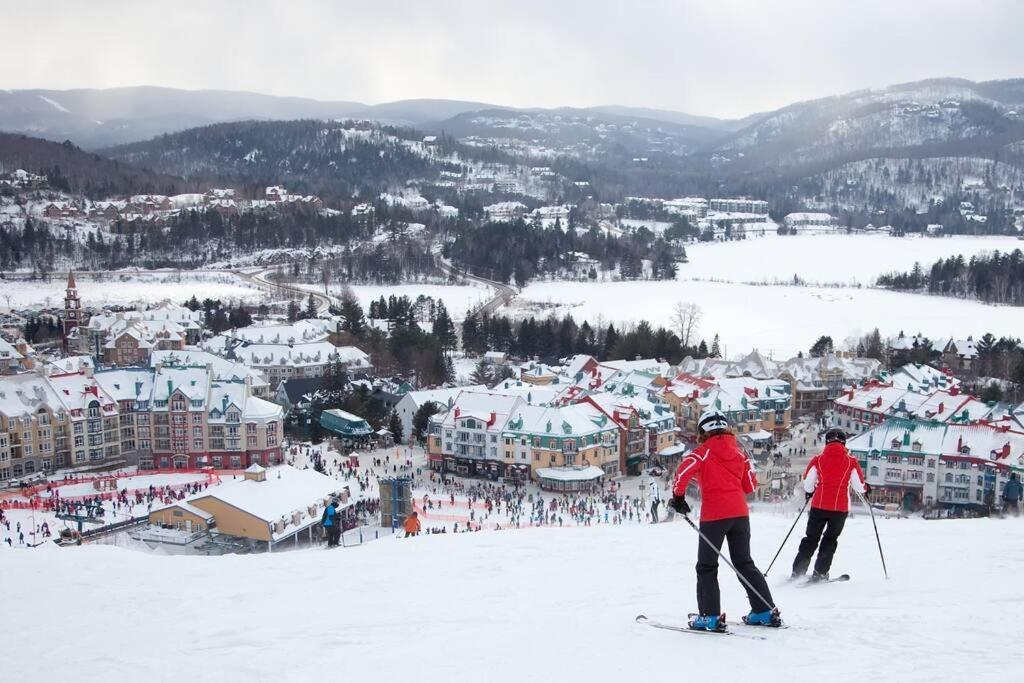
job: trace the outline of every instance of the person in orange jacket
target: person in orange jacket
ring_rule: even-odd
[[[405,531],[405,537],[416,536],[420,532],[421,524],[418,518],[418,513],[414,510],[406,519],[404,522],[403,527]]]

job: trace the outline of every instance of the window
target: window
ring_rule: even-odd
[[[200,438],[193,440],[193,446],[194,450],[201,450],[203,447],[203,440]]]
[[[202,425],[202,413],[193,413],[191,416],[191,421],[193,425]]]
[[[928,473],[927,474],[926,481],[930,483],[935,481],[935,474],[930,472]]]

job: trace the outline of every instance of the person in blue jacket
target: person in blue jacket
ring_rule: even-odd
[[[325,509],[322,523],[327,536],[327,543],[328,547],[333,547],[339,545],[341,525],[338,516],[337,509],[340,502],[335,497]]]
[[[1011,513],[1017,516],[1020,514],[1020,502],[1022,497],[1024,497],[1024,487],[1018,477],[1017,473],[1011,473],[1009,481],[1004,486],[1002,497],[1004,505],[1004,513]]]

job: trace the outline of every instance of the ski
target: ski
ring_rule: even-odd
[[[824,580],[813,581],[815,580],[807,579],[802,585],[806,587],[807,586],[830,583],[843,582],[849,581],[851,578],[849,574],[844,574],[822,581]]]
[[[698,629],[692,629],[687,626],[669,624],[649,619],[647,616],[641,614],[636,617],[635,622],[655,628],[683,633],[726,636],[732,636],[760,640],[767,640],[767,637],[744,633],[737,633],[729,630],[719,631],[713,631]]]

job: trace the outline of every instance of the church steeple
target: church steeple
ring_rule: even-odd
[[[63,344],[65,353],[69,353],[69,337],[73,331],[85,322],[82,318],[81,304],[73,271],[69,270],[65,297],[64,301],[65,307],[63,321]]]

